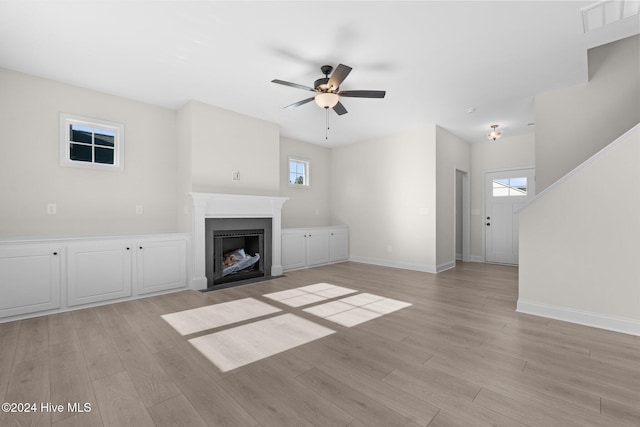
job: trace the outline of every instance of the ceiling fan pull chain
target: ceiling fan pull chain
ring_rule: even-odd
[[[329,121],[329,109],[327,108],[325,108],[326,112],[326,123],[325,136],[325,140],[328,140]]]

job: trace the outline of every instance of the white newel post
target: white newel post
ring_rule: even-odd
[[[202,290],[207,288],[205,251],[206,246],[205,237],[205,218],[272,218],[272,258],[271,276],[280,276],[283,272],[281,250],[281,212],[283,204],[287,201],[286,197],[241,195],[210,193],[190,193],[192,201],[192,279],[189,287],[196,290]]]

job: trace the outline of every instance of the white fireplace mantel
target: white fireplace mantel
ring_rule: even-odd
[[[272,261],[271,272],[272,276],[279,276],[283,273],[281,258],[281,212],[283,204],[287,201],[288,197],[243,195],[214,193],[190,193],[192,204],[192,257],[193,261],[190,287],[199,291],[207,288],[205,252],[205,218],[272,218]]]

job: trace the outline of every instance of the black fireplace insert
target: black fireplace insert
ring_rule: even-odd
[[[206,249],[205,253],[206,261],[207,290],[218,289],[267,279],[271,277],[272,218],[205,218]]]

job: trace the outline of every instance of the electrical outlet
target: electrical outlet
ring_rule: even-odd
[[[143,205],[136,205],[135,210],[136,210],[136,214],[141,215],[143,214]]]
[[[238,181],[240,180],[240,172],[238,171],[233,171],[232,178],[233,180]]]
[[[47,214],[53,215],[51,214],[57,214],[57,205],[52,203],[48,204],[47,205]]]

